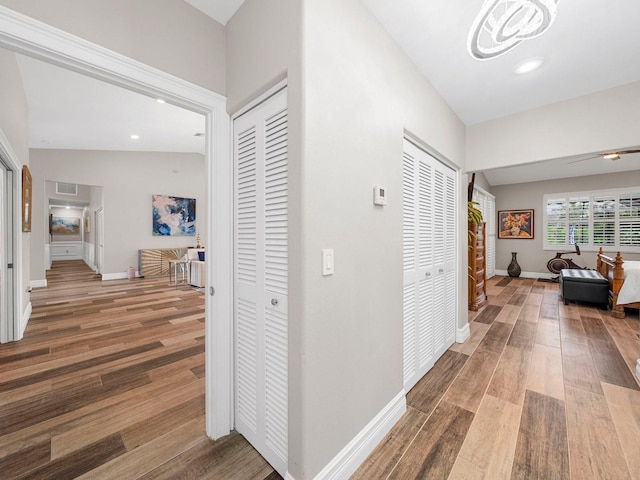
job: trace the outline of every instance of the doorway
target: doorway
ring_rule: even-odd
[[[16,281],[14,263],[14,236],[17,229],[14,211],[14,172],[0,156],[0,323],[2,327],[0,335],[0,342],[4,343],[17,339],[19,324],[15,318],[15,306],[16,302],[14,288]]]
[[[205,332],[206,342],[206,432],[213,439],[229,434],[232,425],[231,400],[231,388],[232,274],[232,171],[229,153],[229,120],[224,97],[141,63],[2,7],[0,11],[0,46],[22,54],[35,57],[154,98],[163,98],[177,106],[206,115],[206,162],[207,178],[206,199],[208,207],[206,246],[210,253],[208,265],[215,264],[217,269],[207,268],[207,284]]]

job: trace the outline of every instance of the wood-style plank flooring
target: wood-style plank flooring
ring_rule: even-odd
[[[31,296],[33,312],[22,342],[0,345],[0,479],[17,479],[202,479],[273,480],[281,478],[241,436],[235,433],[215,442],[205,437],[204,424],[204,296],[189,287],[169,287],[167,278],[103,281],[80,261],[57,261],[47,275],[48,288],[34,290]]]
[[[204,434],[204,299],[195,289],[168,287],[166,278],[101,282],[82,262],[56,262],[48,275],[49,287],[32,292],[33,313],[23,341],[0,346],[0,478],[182,479],[277,480],[279,476],[240,435],[234,433],[214,443]],[[489,282],[490,304],[471,316],[471,337],[462,345],[454,345],[408,395],[408,412],[354,475],[353,479],[640,479],[640,387],[632,372],[640,352],[640,321],[636,310],[621,321],[590,305],[561,304],[556,284],[498,277]]]
[[[640,480],[640,384],[634,375],[636,362],[640,355],[640,322],[637,311],[630,311],[626,319],[613,319],[607,311],[585,304],[564,305],[559,298],[557,284],[529,279],[495,277],[488,282],[489,304],[476,313],[470,313],[471,336],[465,343],[451,347],[432,369],[407,395],[408,411],[353,476],[351,480],[392,479],[583,480]]]

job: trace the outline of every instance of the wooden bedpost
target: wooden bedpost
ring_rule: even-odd
[[[612,316],[616,318],[625,318],[624,307],[617,304],[618,294],[624,281],[624,277],[623,260],[620,252],[617,252],[614,262],[613,274],[612,303]]]
[[[603,248],[601,247],[600,247],[598,252],[597,259],[597,265],[596,270],[606,278],[606,273],[603,271],[602,266],[602,261],[601,256],[604,252]]]

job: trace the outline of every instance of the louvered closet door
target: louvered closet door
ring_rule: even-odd
[[[403,294],[404,385],[407,392],[431,368],[434,363],[455,340],[456,300],[456,239],[455,228],[456,190],[455,173],[409,141],[405,140],[403,167]]]
[[[495,276],[495,262],[496,234],[495,221],[496,217],[495,202],[495,197],[479,187],[475,186],[472,197],[473,201],[478,202],[477,208],[482,212],[483,219],[486,223],[485,245],[486,249],[485,268],[486,279]]]
[[[235,399],[236,428],[284,478],[287,470],[288,441],[287,437],[288,415],[287,318],[288,283],[287,186],[287,102],[286,89],[278,93],[234,121],[235,198]]]

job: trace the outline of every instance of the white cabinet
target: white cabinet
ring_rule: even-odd
[[[405,392],[413,387],[455,340],[457,299],[456,283],[457,269],[456,229],[457,193],[455,172],[409,141],[405,139],[403,162],[403,324],[404,378]]]
[[[288,319],[288,208],[287,101],[286,90],[282,90],[253,109],[234,120],[235,210],[235,347],[235,410],[236,428],[284,478],[287,470],[288,446],[288,368],[287,361]]]

